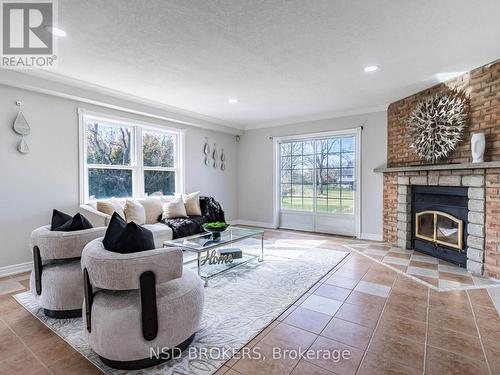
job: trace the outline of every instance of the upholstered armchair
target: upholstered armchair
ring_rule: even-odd
[[[178,248],[163,248],[127,254],[116,253],[105,250],[102,239],[96,239],[88,244],[83,251],[81,263],[85,286],[84,319],[89,345],[105,364],[114,368],[128,370],[139,369],[155,365],[170,359],[188,347],[194,338],[200,324],[204,301],[204,288],[201,280],[195,272],[183,268],[183,257],[182,250]]]
[[[30,248],[32,249],[34,264],[30,279],[30,288],[39,305],[47,316],[55,318],[72,318],[82,316],[83,290],[83,281],[80,263],[80,259],[84,246],[94,239],[104,236],[106,228],[102,227],[68,232],[50,230],[50,226],[44,226],[33,230],[30,239]]]

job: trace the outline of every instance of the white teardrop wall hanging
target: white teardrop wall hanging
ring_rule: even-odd
[[[225,161],[226,159],[224,149],[221,149],[221,153],[220,157],[221,163],[220,167],[221,171],[224,171],[225,169]]]
[[[25,136],[29,135],[31,130],[29,125],[21,109],[22,102],[16,100],[16,104],[18,107],[18,113],[15,120],[13,125],[13,129],[17,134],[21,135],[21,139],[16,149],[21,153],[25,154],[29,152],[29,147],[25,139]]]
[[[216,145],[214,142],[214,146],[212,156],[212,157],[215,162],[218,158],[218,155],[216,147]]]
[[[208,139],[209,138],[205,137],[205,142],[203,150],[204,155],[207,156],[210,154],[210,147],[208,143]]]

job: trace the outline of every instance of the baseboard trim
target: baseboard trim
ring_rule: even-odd
[[[381,242],[383,241],[383,237],[381,234],[365,233],[361,233],[360,238],[360,239],[373,241],[377,241]]]
[[[236,220],[232,220],[231,219],[230,224],[235,225],[245,225],[259,227],[272,229],[276,229],[276,226],[272,223],[244,220],[238,219]]]
[[[33,267],[33,262],[31,261],[29,262],[28,262],[17,264],[1,267],[0,268],[0,277],[8,276],[13,275],[19,274],[24,272],[31,271]]]

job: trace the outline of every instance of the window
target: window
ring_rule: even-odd
[[[346,136],[284,142],[280,143],[280,162],[281,210],[296,210],[328,214],[345,214],[352,215],[355,211],[355,151],[356,138],[353,134]]]
[[[180,155],[182,134],[181,130],[163,129],[130,121],[105,117],[80,111],[81,157],[82,161],[81,168],[82,202],[113,197],[140,197],[152,195],[173,195],[176,191],[181,191],[182,171],[180,167]]]

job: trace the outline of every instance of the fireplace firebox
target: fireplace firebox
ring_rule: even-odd
[[[427,186],[412,186],[411,210],[412,214],[412,235],[411,240],[413,249],[444,260],[466,267],[467,257],[466,249],[464,245],[467,234],[468,201],[467,188],[461,187]]]

